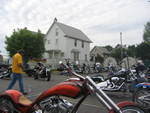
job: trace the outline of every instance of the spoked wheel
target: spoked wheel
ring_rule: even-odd
[[[124,107],[120,110],[124,113],[147,113],[149,112],[144,109],[138,106],[127,106],[125,107]]]
[[[51,78],[51,73],[49,72],[47,72],[47,76],[45,78],[46,81],[49,81]]]
[[[138,89],[134,94],[132,99],[134,99],[132,100],[138,104],[138,105],[143,107],[147,109],[150,108],[150,90],[146,89]]]
[[[14,106],[11,101],[5,98],[0,98],[0,112],[5,113],[15,113],[14,108]]]

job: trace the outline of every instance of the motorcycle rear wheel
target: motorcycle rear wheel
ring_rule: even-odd
[[[132,100],[140,106],[141,106],[147,109],[150,108],[150,90],[146,89],[139,88],[141,89],[137,89],[134,94]]]
[[[124,113],[147,113],[149,112],[144,109],[138,106],[126,106],[124,107],[120,110]]]
[[[46,81],[49,81],[51,77],[51,73],[49,72],[47,72],[47,76],[45,78]]]
[[[5,113],[15,113],[14,108],[14,107],[13,103],[9,100],[5,98],[0,98],[0,112]]]

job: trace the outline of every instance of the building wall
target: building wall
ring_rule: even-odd
[[[47,60],[47,63],[49,63],[57,65],[57,64],[59,61],[60,60],[64,60],[66,58],[70,58],[72,63],[73,61],[74,63],[74,57],[72,51],[71,53],[72,49],[76,49],[80,51],[79,56],[79,60],[82,60],[80,61],[85,62],[85,54],[87,54],[87,59],[89,63],[90,59],[90,43],[84,41],[84,48],[82,48],[82,42],[81,40],[77,40],[77,46],[74,46],[75,39],[67,37],[65,37],[66,34],[61,30],[57,24],[54,24],[51,29],[47,35],[46,40],[47,38],[45,45],[45,49],[50,51],[48,53],[44,53],[44,58],[48,59]],[[53,51],[52,50],[61,50],[57,52],[55,51],[55,55],[53,59],[52,55],[54,55]],[[56,31],[56,29],[58,29],[59,35],[57,36],[55,35]],[[61,58],[61,53],[64,53],[64,56],[62,57]],[[56,40],[58,40],[58,42],[56,45]],[[56,67],[58,66],[53,66]],[[48,43],[49,41],[49,45]]]
[[[102,53],[98,48],[94,47],[94,48],[91,52],[92,55],[93,53],[96,57],[97,55],[98,54],[103,57],[104,57]]]
[[[65,52],[66,50],[66,38],[63,36],[65,35],[63,31],[55,24],[54,25],[51,30],[48,34],[46,38],[47,40],[45,46],[46,50],[53,50],[60,49]],[[56,31],[57,28],[59,33],[58,36],[55,35]],[[58,40],[58,44],[56,46],[56,40]],[[48,41],[50,41],[50,44],[48,44]]]
[[[80,51],[79,56],[79,60],[81,61],[85,61],[85,55],[87,55],[87,59],[89,63],[90,57],[90,43],[84,41],[84,48],[82,48],[82,41],[81,40],[77,40],[77,46],[74,45],[75,39],[71,38],[67,38],[67,50],[66,48],[67,52],[67,57],[72,58],[70,59],[74,59],[74,55],[72,51],[71,53],[72,49],[76,49]]]

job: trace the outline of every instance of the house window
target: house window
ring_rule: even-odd
[[[90,61],[94,61],[94,56],[91,56]]]
[[[87,54],[85,54],[85,62],[87,62]]]
[[[78,58],[79,60],[79,53],[76,53],[75,51],[74,56],[74,60],[75,62]]]
[[[56,34],[54,35],[58,36],[59,34],[59,32],[58,27],[55,32]]]
[[[56,39],[56,45],[58,45],[58,39]]]
[[[84,41],[82,41],[82,48],[84,48]]]
[[[74,46],[77,46],[77,40],[75,38]]]
[[[61,57],[64,57],[64,52],[61,52]]]
[[[48,44],[50,44],[50,40],[48,40]]]

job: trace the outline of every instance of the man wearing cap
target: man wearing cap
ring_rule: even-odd
[[[24,53],[24,51],[25,50],[21,49],[17,52],[19,53],[17,53],[13,56],[12,69],[12,73],[13,75],[12,80],[7,89],[7,90],[12,89],[12,88],[16,82],[17,79],[19,81],[20,93],[21,91],[24,95],[29,93],[25,92],[24,91],[23,79],[22,74],[22,68],[24,68],[24,65],[22,64],[23,62],[22,61],[22,57]]]

